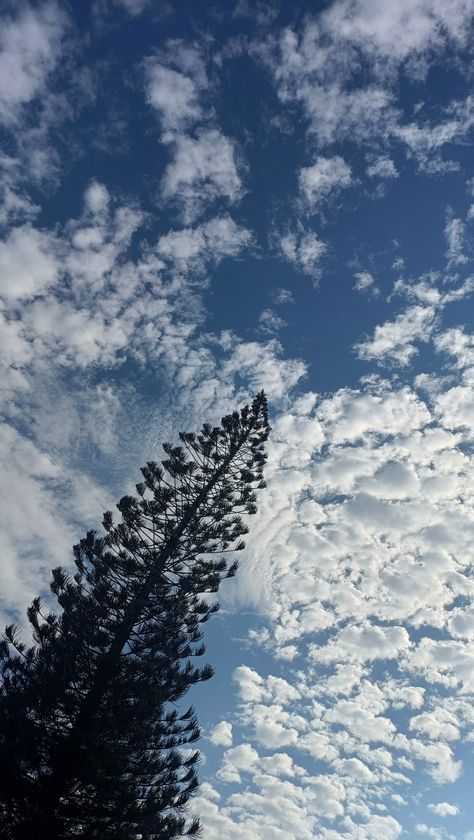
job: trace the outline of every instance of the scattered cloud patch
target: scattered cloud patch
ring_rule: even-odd
[[[281,329],[287,325],[287,322],[282,318],[273,310],[270,307],[261,312],[259,318],[260,328],[264,333],[275,334]]]
[[[226,257],[236,256],[251,243],[252,236],[250,231],[234,222],[228,214],[212,219],[204,224],[191,228],[184,228],[172,231],[160,237],[157,244],[157,252],[161,258],[171,263],[181,270],[193,269],[201,272],[209,262],[217,262]]]
[[[362,292],[370,289],[375,292],[374,286],[375,282],[374,276],[370,272],[366,271],[362,271],[354,274],[356,281],[354,287],[356,291]]]
[[[372,338],[364,341],[355,346],[356,353],[360,359],[377,361],[379,363],[406,366],[417,352],[416,342],[427,342],[432,334],[435,321],[435,308],[428,306],[415,305],[409,308],[394,319],[376,327]]]
[[[456,805],[446,802],[441,802],[434,804],[430,804],[427,806],[430,811],[438,816],[444,817],[451,816],[457,816],[459,813],[459,809]]]
[[[165,132],[182,130],[204,118],[201,96],[208,83],[204,62],[198,50],[180,41],[172,41],[162,57],[148,59],[145,65],[147,98],[149,103],[159,114]]]
[[[10,15],[5,11],[0,28],[0,120],[8,126],[14,125],[21,116],[22,109],[45,91],[48,80],[61,55],[62,43],[68,24],[66,13],[54,2],[44,2],[33,8],[19,3],[16,16]]]
[[[467,262],[467,257],[464,252],[465,226],[461,219],[452,217],[447,220],[445,228],[445,234],[447,242],[447,256],[449,264],[453,266],[463,264]]]
[[[150,0],[115,0],[120,5],[133,17],[140,15],[150,4]]]
[[[369,164],[366,171],[368,176],[372,178],[389,179],[400,177],[393,161],[388,157],[379,157]]]
[[[195,139],[181,134],[172,143],[172,159],[165,169],[162,184],[162,194],[164,198],[179,203],[184,221],[189,222],[197,218],[205,207],[219,199],[223,199],[227,203],[233,204],[239,200],[243,191],[243,186],[239,171],[237,152],[234,143],[217,129],[207,129],[199,132]]]
[[[352,182],[352,176],[350,167],[339,155],[331,158],[319,156],[311,166],[303,167],[299,170],[298,177],[299,188],[305,204],[312,213],[321,203],[342,190],[350,186]]]
[[[215,726],[210,735],[209,738],[214,745],[217,746],[232,747],[232,724],[227,721],[222,721]]]
[[[315,232],[302,229],[295,231],[288,231],[279,237],[277,243],[277,247],[283,258],[293,265],[302,272],[317,279],[319,277],[321,260],[327,249],[327,245],[318,236]]]

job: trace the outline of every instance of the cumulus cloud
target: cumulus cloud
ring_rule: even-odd
[[[259,317],[260,331],[270,335],[278,333],[278,331],[287,325],[287,322],[282,318],[273,310],[270,307],[261,312]]]
[[[429,411],[422,401],[408,388],[393,391],[389,389],[381,393],[373,392],[364,392],[342,389],[320,402],[317,409],[317,414],[334,444],[354,443],[371,435],[378,435],[382,429],[383,434],[399,434],[402,429],[408,433],[424,425],[430,418]]]
[[[201,109],[198,100],[198,93],[194,80],[171,68],[156,64],[149,67],[148,96],[150,104],[160,112],[165,129],[175,128],[184,124],[189,121],[193,121],[201,116]]]
[[[375,280],[373,276],[370,272],[366,271],[362,271],[360,272],[356,272],[354,276],[356,280],[354,287],[357,291],[364,291],[370,289],[374,286]]]
[[[430,811],[438,816],[444,817],[449,816],[455,816],[459,814],[459,809],[456,805],[446,802],[441,802],[434,804],[432,803],[427,806]]]
[[[67,27],[67,18],[65,12],[59,8],[55,2],[44,2],[35,8],[19,5],[16,16],[11,16],[5,13],[1,21],[0,34],[0,119],[8,125],[14,124],[21,115],[22,108],[44,92],[48,78],[54,69],[61,53],[61,43]]]
[[[373,380],[371,395],[345,390],[320,400],[309,394],[295,407],[294,416],[308,423],[307,438],[283,417],[269,448],[268,499],[251,542],[256,561],[243,568],[255,587],[271,545],[271,574],[264,581],[271,594],[262,604],[271,618],[265,631],[255,632],[252,641],[275,653],[292,646],[293,679],[288,681],[298,693],[271,694],[269,678],[243,664],[236,674],[242,686],[239,726],[265,750],[279,750],[288,744],[294,756],[307,753],[325,765],[332,784],[344,785],[343,812],[333,814],[333,830],[344,836],[351,821],[361,837],[370,836],[375,799],[370,794],[371,787],[406,785],[420,769],[439,785],[457,780],[463,767],[455,751],[468,723],[455,703],[445,701],[445,690],[461,698],[471,692],[470,603],[474,590],[466,572],[471,561],[469,512],[458,508],[457,497],[469,459],[457,448],[462,438],[436,424],[427,406],[408,388],[397,390]],[[289,437],[293,435],[314,454],[293,463]],[[261,811],[257,800],[248,799],[249,813],[259,813],[265,826],[273,825],[274,817]],[[430,638],[430,626],[460,635],[446,642]],[[318,420],[318,436],[309,436],[311,417]],[[243,830],[245,816],[235,811],[236,830]],[[221,809],[229,815],[230,800],[221,802]],[[452,609],[453,600],[462,595],[463,602]],[[256,768],[251,774],[257,786]],[[458,339],[461,354],[465,343]]]
[[[352,182],[351,169],[341,156],[335,156],[331,158],[319,156],[311,166],[303,167],[299,170],[298,177],[299,189],[305,203],[310,211],[314,211],[322,202],[341,190],[350,186]]]
[[[204,224],[196,227],[174,230],[160,237],[157,244],[157,253],[164,259],[174,264],[181,270],[186,270],[192,267],[195,270],[201,270],[209,261],[209,257],[214,262],[218,262],[225,257],[235,256],[251,242],[252,234],[248,229],[238,225],[228,214],[212,219]]]
[[[209,85],[205,60],[199,46],[177,39],[170,39],[162,51],[144,62],[146,99],[159,116],[162,129],[161,140],[167,147],[171,158],[162,176],[161,195],[167,201],[173,201],[186,225],[194,221],[211,205],[218,201],[225,205],[237,202],[244,192],[242,177],[244,166],[235,141],[224,134],[216,123],[214,110],[204,98]]]
[[[415,305],[409,308],[394,319],[376,327],[372,338],[355,345],[355,349],[359,358],[367,360],[375,360],[380,363],[406,366],[417,352],[416,342],[427,342],[431,336],[435,321],[435,308],[428,306]]]
[[[398,177],[399,174],[393,161],[389,157],[385,156],[383,157],[379,157],[369,164],[366,171],[368,176],[372,178],[390,179]]]
[[[340,631],[338,635],[323,646],[310,645],[310,651],[311,657],[319,662],[329,662],[347,660],[355,661],[359,660],[364,662],[379,659],[387,659],[397,658],[400,653],[410,647],[410,640],[406,628],[393,626],[388,628],[367,624],[363,627],[349,626]]]
[[[84,203],[86,210],[90,211],[91,214],[98,215],[106,211],[108,206],[110,197],[107,189],[105,185],[94,180],[90,184],[85,191],[84,196]]]
[[[450,741],[459,739],[460,733],[457,723],[457,719],[455,715],[451,714],[445,709],[439,708],[412,717],[409,724],[410,730],[424,734],[434,740],[445,740]]]
[[[232,746],[232,724],[227,721],[220,721],[213,729],[209,737],[210,740],[214,745],[228,747]]]
[[[185,221],[193,221],[200,213],[202,208],[220,199],[231,204],[236,202],[241,197],[243,189],[235,144],[217,129],[213,128],[200,131],[196,138],[183,135],[177,136],[172,145],[173,157],[165,170],[162,183],[162,194],[165,199],[178,201]]]
[[[316,279],[319,277],[321,260],[327,249],[327,245],[318,236],[314,231],[298,230],[296,231],[288,231],[279,237],[277,244],[277,248],[285,260],[294,265],[297,269],[310,276]]]
[[[441,1],[427,4],[421,0],[413,2],[405,0],[389,7],[381,0],[368,4],[362,0],[344,0],[328,10],[323,18],[323,27],[342,40],[351,41],[376,58],[398,62],[405,60],[413,53],[417,54],[442,44],[447,35],[464,44],[470,29],[469,6],[462,0],[455,0],[449,12]]]
[[[5,241],[0,242],[0,271],[2,275],[2,284],[0,290],[0,295],[6,300],[12,302],[23,299],[32,298],[44,293],[58,281],[60,269],[55,250],[54,238],[50,234],[39,231],[30,225],[24,225],[11,230]]]
[[[465,332],[462,327],[454,327],[439,333],[434,340],[435,348],[439,351],[447,354],[452,357],[457,368],[462,370],[469,367],[474,366],[474,336]]]
[[[145,64],[147,98],[150,105],[156,109],[161,119],[164,131],[182,130],[203,118],[204,114],[201,101],[201,96],[207,85],[207,76],[204,62],[198,49],[181,41],[175,40],[168,43],[167,48],[162,54],[147,60]]]
[[[429,4],[421,0],[412,3],[405,0],[389,9],[381,0],[369,4],[361,0],[341,0],[316,16],[308,17],[302,27],[287,28],[255,52],[270,68],[282,103],[300,103],[308,123],[309,136],[315,137],[320,147],[346,141],[371,148],[373,159],[367,169],[367,176],[385,179],[397,177],[398,171],[389,155],[391,141],[398,143],[407,155],[415,158],[419,168],[428,173],[437,174],[458,169],[457,161],[442,159],[441,152],[447,144],[463,142],[472,128],[472,98],[449,103],[439,123],[424,120],[421,114],[416,120],[404,118],[394,96],[394,87],[400,70],[417,79],[425,77],[431,64],[438,61],[449,44],[462,50],[471,30],[472,9],[470,1],[457,0],[448,15],[441,1]],[[364,74],[359,75],[361,56],[364,64]]]

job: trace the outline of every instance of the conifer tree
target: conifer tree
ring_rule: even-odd
[[[199,834],[199,821],[186,819],[187,804],[197,785],[198,753],[191,746],[201,734],[193,709],[181,710],[177,704],[191,686],[212,676],[211,666],[198,667],[191,659],[203,655],[201,626],[218,608],[205,594],[217,592],[222,578],[234,576],[238,564],[227,562],[227,553],[244,547],[240,538],[247,530],[241,515],[256,513],[256,487],[263,487],[264,446],[269,430],[266,399],[263,391],[247,407],[224,418],[218,428],[205,424],[200,434],[181,433],[181,446],[163,445],[166,457],[160,466],[151,461],[142,470],[143,482],[137,485],[137,496],[124,496],[117,506],[122,520],[115,525],[111,512],[104,514],[102,536],[92,531],[74,547],[75,574],[53,569],[51,588],[62,610],[57,614],[45,610],[40,598],[35,598],[27,614],[34,633],[31,647],[22,642],[15,626],[7,627],[0,652],[0,836],[6,840],[65,840],[72,837],[87,840],[163,840]]]

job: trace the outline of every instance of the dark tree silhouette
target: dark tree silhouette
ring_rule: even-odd
[[[61,568],[54,569],[51,588],[62,610],[58,615],[46,611],[38,597],[28,611],[34,642],[26,647],[14,626],[7,627],[0,651],[0,835],[5,840],[61,840],[65,838],[112,840],[162,840],[199,834],[199,821],[186,819],[187,804],[197,785],[198,753],[189,746],[201,735],[193,709],[182,712],[176,705],[191,686],[212,676],[211,666],[197,667],[190,658],[203,655],[200,626],[218,607],[203,595],[216,592],[223,578],[234,576],[238,564],[227,565],[226,553],[244,547],[240,538],[247,530],[240,515],[256,513],[254,488],[263,486],[264,444],[269,432],[266,398],[262,391],[249,406],[224,418],[218,428],[205,424],[200,434],[181,433],[181,446],[163,445],[167,457],[160,466],[151,461],[142,469],[143,483],[137,485],[137,496],[125,496],[118,505],[122,521],[115,525],[110,511],[103,516],[104,536],[92,531],[73,548],[77,570],[73,577]]]

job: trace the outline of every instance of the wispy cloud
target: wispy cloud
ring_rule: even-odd
[[[34,8],[20,4],[17,16],[5,16],[2,21],[0,41],[0,120],[9,125],[15,124],[22,114],[22,108],[45,92],[48,79],[59,59],[61,52],[61,42],[67,27],[67,16],[55,2],[45,2]]]
[[[201,214],[202,210],[221,198],[231,205],[239,200],[243,191],[243,186],[239,171],[238,157],[235,145],[217,129],[202,130],[195,139],[187,136],[178,136],[172,143],[173,159],[168,165],[163,176],[162,193],[164,198],[178,202],[185,222],[193,221]]]
[[[298,175],[299,188],[305,202],[310,210],[314,211],[321,202],[351,185],[352,180],[350,166],[339,156],[329,158],[318,156],[313,164],[300,169]]]
[[[327,249],[326,243],[322,241],[314,231],[306,230],[299,226],[296,230],[289,230],[279,235],[275,233],[275,243],[277,250],[285,260],[292,264],[299,270],[317,280],[319,276],[320,272],[321,261]]]

